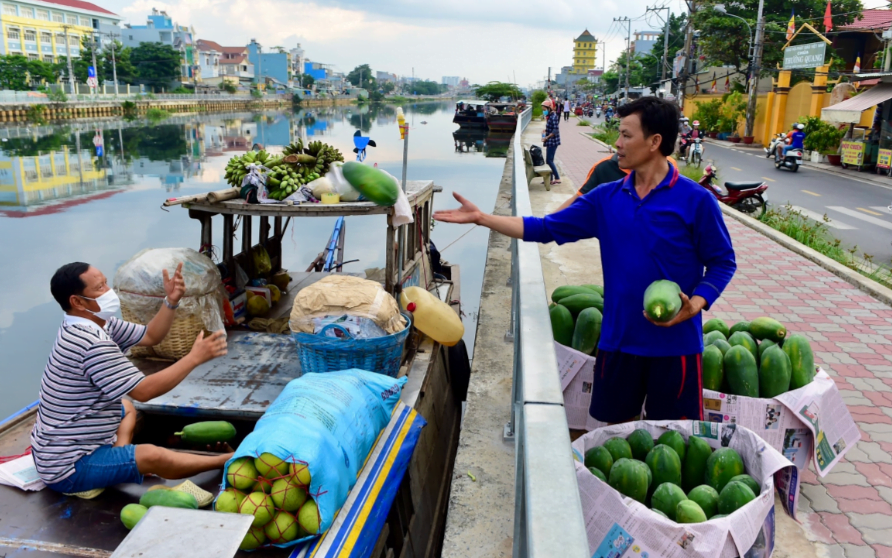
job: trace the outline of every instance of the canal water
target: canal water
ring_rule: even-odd
[[[49,292],[49,280],[59,265],[80,260],[100,268],[111,280],[119,266],[142,249],[163,247],[198,247],[200,226],[180,207],[161,210],[163,199],[226,188],[223,176],[228,159],[249,149],[256,142],[275,152],[297,138],[324,141],[341,150],[347,160],[354,160],[352,135],[359,129],[378,144],[369,148],[366,161],[400,177],[403,147],[393,105],[332,107],[294,112],[227,113],[172,117],[158,122],[98,122],[75,129],[63,127],[0,129],[0,231],[2,260],[0,318],[0,420],[37,399],[41,376],[63,314]],[[459,192],[487,210],[493,209],[510,138],[455,132],[452,103],[440,102],[404,106],[410,130],[408,180],[432,180],[445,190],[434,199],[436,208],[454,207],[452,192]],[[437,223],[431,234],[444,259],[461,265],[461,294],[466,343],[472,351],[489,233],[484,228]],[[345,261],[359,259],[344,268],[351,273],[385,265],[384,216],[347,218]],[[334,225],[334,218],[294,219],[283,242],[284,267],[302,272],[322,249]],[[221,247],[219,223],[214,244]]]

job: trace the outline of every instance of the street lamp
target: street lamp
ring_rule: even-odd
[[[755,122],[754,122],[757,105],[757,94],[759,75],[762,56],[762,46],[764,35],[764,27],[763,14],[764,0],[759,0],[757,16],[757,26],[755,39],[750,39],[749,70],[750,75],[745,127],[745,137],[752,137],[754,133]],[[752,30],[748,23],[745,19],[728,13],[723,4],[717,4],[712,8],[717,12],[740,19],[745,22],[752,38]]]
[[[748,37],[749,41],[748,60],[752,58],[752,52],[753,40],[752,29],[748,23],[745,19],[739,16],[732,14],[728,12],[723,4],[717,4],[713,6],[713,10],[721,14],[728,16],[733,17],[740,20],[744,22],[748,29],[749,33]]]

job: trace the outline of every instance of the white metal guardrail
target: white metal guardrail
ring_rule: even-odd
[[[505,426],[505,437],[514,440],[516,465],[514,543],[514,558],[589,558],[588,546],[577,483],[550,322],[546,292],[538,245],[512,240],[512,262],[511,277],[512,295],[511,330],[506,337],[514,341],[513,405],[510,422]],[[513,143],[513,186],[512,207],[514,216],[527,216],[532,214],[523,154],[522,134],[532,118],[532,110],[528,109],[519,116]]]

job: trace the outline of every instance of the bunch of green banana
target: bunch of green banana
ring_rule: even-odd
[[[310,182],[320,177],[318,173],[311,172],[307,173],[302,172],[303,170],[287,163],[282,163],[277,166],[273,167],[267,175],[266,184],[270,197],[273,199],[281,200],[297,191],[301,186]]]
[[[313,173],[323,176],[328,172],[332,162],[339,161],[343,162],[344,158],[340,151],[331,146],[320,141],[315,141],[311,143],[305,148],[301,139],[300,139],[286,147],[283,151],[285,162],[306,169],[305,175]]]
[[[282,163],[282,157],[271,155],[265,151],[250,151],[240,156],[236,156],[230,159],[226,166],[225,179],[230,185],[237,187],[241,187],[243,181],[248,172],[248,165],[253,164],[258,164],[267,167],[275,166]]]

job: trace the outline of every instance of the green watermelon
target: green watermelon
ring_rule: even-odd
[[[604,482],[607,483],[607,478],[601,470],[596,467],[588,467],[589,472]]]
[[[685,490],[689,491],[703,483],[706,470],[706,464],[713,451],[711,447],[706,441],[699,437],[695,436],[689,436],[688,445],[682,467],[682,486]]]
[[[717,512],[718,508],[719,494],[715,489],[708,485],[701,485],[692,489],[689,493],[687,497],[699,505],[708,519],[712,518]]]
[[[723,488],[736,476],[745,473],[743,461],[738,452],[730,448],[724,447],[715,450],[707,460],[705,478],[705,482],[721,494]]]
[[[656,443],[670,446],[675,450],[681,460],[684,460],[686,447],[684,437],[677,431],[670,430],[661,435]]]
[[[684,500],[678,503],[676,513],[676,522],[686,524],[707,522],[707,518],[704,512],[697,503],[691,500]]]
[[[678,503],[687,498],[683,490],[677,485],[670,482],[665,482],[657,486],[651,498],[651,508],[662,512],[670,519],[675,520],[676,511]]]
[[[726,323],[722,320],[718,318],[713,318],[704,323],[703,328],[704,335],[713,331],[717,331],[722,332],[723,338],[727,338],[730,334],[730,329]]]
[[[584,462],[585,467],[589,468],[594,467],[598,469],[607,477],[614,463],[614,460],[610,452],[604,446],[597,446],[590,449],[585,453]]]
[[[647,466],[651,469],[653,476],[653,485],[657,487],[666,482],[672,483],[681,486],[682,477],[681,460],[675,450],[667,445],[661,444],[656,446],[647,456],[646,461]]]
[[[755,495],[747,484],[737,481],[732,481],[727,483],[720,492],[718,503],[718,512],[725,515],[730,515],[748,503],[755,499]]]
[[[648,483],[646,470],[646,466],[642,463],[632,459],[625,458],[621,458],[613,466],[608,477],[609,485],[624,495],[634,499],[643,504],[646,499],[648,488]]]
[[[742,482],[750,487],[750,488],[756,496],[762,491],[760,485],[754,478],[747,474],[742,474],[731,478],[729,482]]]
[[[629,444],[634,458],[640,461],[644,461],[647,455],[654,446],[654,441],[650,433],[644,429],[636,429],[633,433],[628,436],[627,441]]]
[[[614,463],[622,458],[632,459],[633,457],[632,451],[630,445],[625,439],[618,437],[612,437],[604,443],[604,447],[609,451],[613,458]]]

